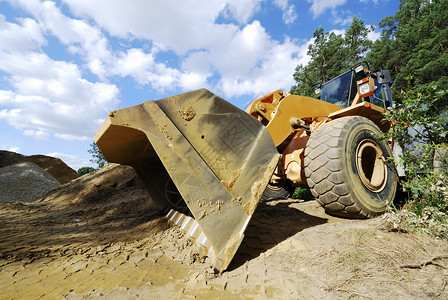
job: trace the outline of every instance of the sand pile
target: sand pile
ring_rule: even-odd
[[[46,195],[39,202],[45,204],[50,204],[54,207],[62,208],[67,207],[74,207],[82,209],[85,216],[91,216],[103,218],[111,217],[112,214],[125,217],[135,213],[139,215],[143,212],[147,212],[158,211],[158,209],[150,199],[149,195],[145,189],[143,184],[132,167],[111,163],[92,173],[80,177]]]
[[[137,241],[144,243],[148,250],[169,243],[171,248],[183,249],[188,240],[182,241],[182,234],[173,229],[165,231],[169,227],[167,221],[155,206],[134,170],[130,167],[113,164],[108,164],[100,170],[83,176],[53,190],[37,201],[30,203],[17,202],[13,203],[0,203],[0,211],[5,212],[0,217],[0,258],[7,258],[14,261],[26,258],[33,259],[45,257],[57,257],[75,253],[84,253],[88,255],[107,254],[111,251],[116,254],[127,249],[127,244]],[[178,253],[180,260],[184,258],[189,259],[189,253]]]
[[[0,168],[0,201],[5,202],[31,202],[35,201],[43,196],[48,192],[62,185],[62,184],[47,172],[35,164],[30,162],[22,162],[6,167]]]
[[[42,155],[37,155],[27,156],[13,152],[0,150],[0,168],[12,165],[17,163],[24,162],[30,162],[35,164],[52,175],[52,176],[62,184],[66,184],[72,180],[78,178],[80,175],[76,171],[71,168],[58,158]]]
[[[37,200],[50,191],[79,177],[76,171],[72,169],[61,160],[57,158],[41,155],[26,156],[18,153],[7,151],[0,151],[0,202],[32,202]]]

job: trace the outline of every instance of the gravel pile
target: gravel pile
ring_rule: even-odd
[[[65,184],[79,177],[80,175],[61,160],[61,159],[44,155],[34,155],[28,156],[13,152],[2,150],[0,150],[0,168],[12,165],[23,162],[30,162],[35,164],[52,175],[52,176],[62,184]]]
[[[33,202],[40,198],[48,192],[62,185],[50,174],[35,164],[30,162],[24,162],[1,168],[0,169],[0,202]]]

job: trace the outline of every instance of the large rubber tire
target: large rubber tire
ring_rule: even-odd
[[[290,188],[287,186],[273,186],[269,184],[268,184],[262,196],[262,201],[266,201],[278,199],[283,199],[287,198],[291,195]]]
[[[367,118],[358,116],[341,117],[323,125],[315,130],[311,135],[306,147],[304,163],[307,182],[313,195],[329,214],[345,217],[356,218],[369,218],[383,213],[394,199],[397,189],[397,176],[394,165],[388,158],[392,156],[390,147],[380,139],[381,132],[377,126]]]

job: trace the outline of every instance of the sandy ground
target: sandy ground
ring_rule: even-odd
[[[286,200],[263,203],[259,205],[247,230],[245,239],[228,269],[222,274],[214,274],[206,261],[199,261],[194,254],[194,246],[179,229],[170,227],[148,199],[141,183],[130,168],[110,164],[94,174],[81,177],[55,190],[36,203],[0,203],[0,299],[69,299],[92,298],[119,299],[388,299],[448,299],[448,243],[421,235],[390,232],[383,229],[381,218],[370,220],[348,220],[327,216],[315,201]]]

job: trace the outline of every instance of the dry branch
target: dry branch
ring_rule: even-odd
[[[434,265],[447,269],[447,267],[443,265],[436,263],[437,260],[448,259],[448,255],[444,255],[440,256],[436,256],[426,261],[419,264],[409,264],[401,265],[400,268],[404,268],[419,269],[423,268],[423,267],[431,264]]]

